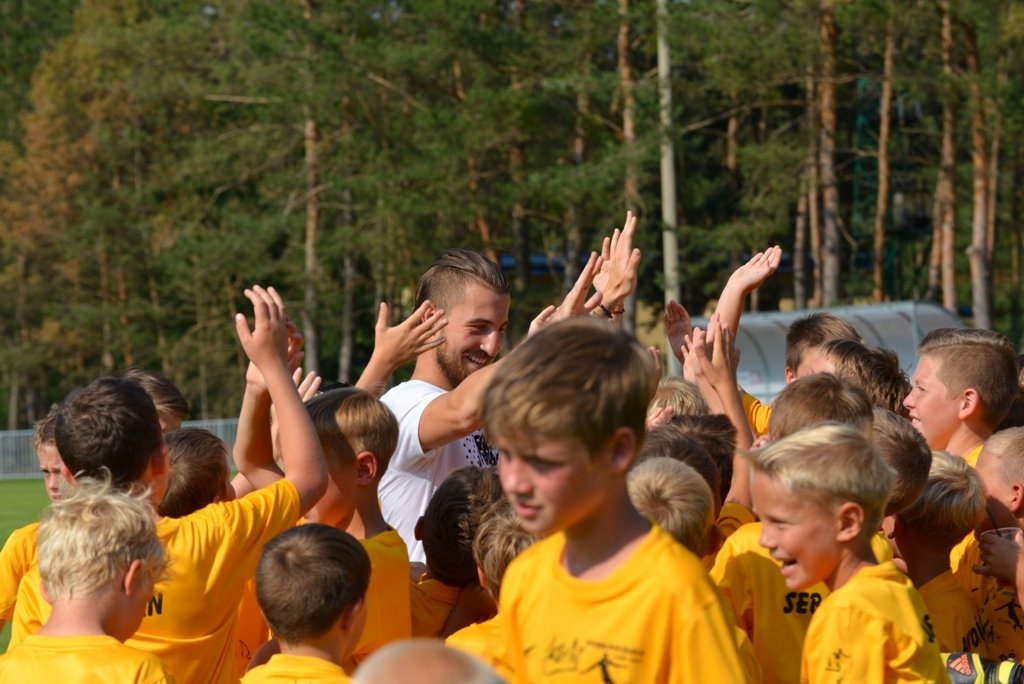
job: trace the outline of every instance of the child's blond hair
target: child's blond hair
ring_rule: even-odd
[[[920,356],[937,360],[936,375],[946,388],[949,397],[955,396],[969,388],[975,389],[980,400],[982,420],[992,429],[999,424],[1020,389],[1015,351],[1012,344],[1004,335],[992,331],[976,329],[944,328],[930,331],[922,341],[918,351]]]
[[[529,435],[555,439],[573,439],[584,445],[591,454],[597,454],[617,430],[624,427],[633,430],[638,449],[645,436],[647,407],[656,387],[654,363],[649,353],[628,332],[592,317],[579,317],[552,324],[524,341],[505,359],[485,392],[482,409],[483,423],[488,433],[513,438]]]
[[[851,382],[865,391],[874,406],[887,409],[905,417],[909,417],[909,411],[903,405],[903,400],[909,393],[911,388],[910,381],[905,371],[901,368],[898,355],[890,349],[865,345],[855,340],[847,339],[835,339],[828,342],[821,348],[833,365],[833,374]]]
[[[648,519],[652,520],[674,537],[678,542],[698,556],[702,556],[707,549],[708,535],[714,520],[714,506],[712,492],[704,478],[691,467],[684,463],[670,458],[659,457],[646,460],[631,470],[628,476],[627,484],[630,498],[635,508]]]
[[[897,514],[901,523],[921,534],[925,535],[935,548],[947,552],[973,531],[984,515],[986,494],[983,486],[975,470],[962,459],[945,452],[933,452],[931,467],[924,489],[916,502]]]
[[[306,407],[323,446],[328,465],[351,462],[359,452],[369,452],[376,458],[378,478],[383,474],[397,445],[398,433],[398,423],[390,409],[370,393],[357,388],[336,388],[320,394],[306,401]]]
[[[503,498],[495,502],[484,515],[476,534],[472,548],[473,556],[477,566],[482,571],[486,584],[486,588],[495,600],[499,598],[501,581],[509,564],[528,547],[538,540],[536,536],[528,532],[523,528],[521,520],[516,516],[507,499]]]
[[[46,415],[35,424],[33,435],[33,444],[34,450],[38,453],[43,446],[52,445],[56,446],[56,437],[55,432],[56,418],[59,405],[55,403],[51,406]]]
[[[786,367],[795,374],[807,351],[820,347],[830,340],[835,339],[846,339],[861,340],[860,336],[848,321],[828,312],[816,312],[793,321],[788,328],[785,344],[786,354]]]
[[[116,489],[109,482],[83,478],[78,481],[78,487],[69,490],[63,499],[53,503],[42,515],[37,535],[39,567],[43,588],[51,602],[98,594],[115,582],[134,560],[142,561],[144,574],[154,582],[162,576],[166,568],[164,549],[156,535],[152,509],[148,501],[148,492],[135,494]]]
[[[708,404],[697,385],[678,376],[666,376],[659,381],[658,387],[648,409],[648,415],[661,408],[671,408],[674,415],[708,415],[710,411]]]
[[[861,430],[850,424],[823,423],[792,434],[761,449],[742,453],[752,466],[754,477],[766,476],[776,481],[786,490],[829,511],[846,502],[854,502],[864,510],[862,535],[870,535],[878,530],[893,481],[893,471],[878,454]]]
[[[932,462],[932,454],[923,435],[906,419],[886,409],[875,407],[874,415],[872,444],[894,473],[894,481],[891,494],[886,507],[886,515],[896,514],[910,505],[918,498],[925,485]]]
[[[871,434],[873,419],[873,407],[865,392],[852,383],[828,373],[816,373],[796,380],[788,384],[774,400],[769,425],[769,434],[773,440],[783,438],[819,422],[829,421],[852,424],[866,436]]]
[[[984,444],[983,453],[996,462],[1000,479],[1006,484],[1017,482],[1024,482],[1024,427],[1016,427],[1003,430],[992,435]]]

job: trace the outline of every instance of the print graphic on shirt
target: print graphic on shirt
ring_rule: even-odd
[[[548,646],[545,652],[542,664],[543,676],[548,677],[565,673],[586,674],[600,669],[603,684],[615,684],[615,670],[624,670],[628,672],[643,662],[645,651],[624,646],[595,641],[588,641],[582,645],[576,640],[569,642],[559,642],[556,637]]]
[[[922,621],[922,628],[928,638],[929,643],[934,643],[936,639],[933,624],[932,626],[930,615],[924,614]]]
[[[1016,598],[1015,590],[1011,587],[998,587],[990,585],[971,589],[972,593],[982,591],[982,601],[975,600],[975,604],[981,606],[982,619],[986,621],[985,626],[990,628],[988,632],[982,632],[982,636],[990,643],[1000,643],[1005,648],[1005,641],[1010,635],[1024,630],[1024,625],[1021,621],[1021,607]],[[998,660],[1017,660],[1015,649],[1010,648],[1008,653],[989,653],[989,657]]]
[[[475,463],[471,457],[471,449],[466,448],[466,459],[473,465],[480,467],[492,467],[497,465],[498,461],[498,451],[487,442],[482,432],[476,431],[468,436],[464,442],[471,440],[475,448],[476,456]]]
[[[843,670],[843,664],[845,660],[849,660],[850,656],[844,653],[840,647],[839,649],[829,655],[825,668],[826,671],[830,672],[841,673]]]
[[[978,650],[983,644],[990,644],[994,642],[996,637],[994,625],[978,612],[975,623],[963,638],[961,650],[973,652]]]

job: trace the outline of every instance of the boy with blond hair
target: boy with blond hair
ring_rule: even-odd
[[[744,677],[732,637],[732,627],[698,559],[657,526],[652,526],[630,503],[625,476],[644,440],[647,406],[654,391],[652,358],[629,334],[596,320],[574,319],[554,324],[529,338],[507,358],[484,393],[483,418],[488,437],[499,449],[499,471],[503,488],[526,531],[545,537],[512,562],[503,581],[499,610],[504,623],[505,653],[516,682],[545,681],[563,682],[590,679],[655,682],[739,681]]]
[[[932,456],[930,473],[921,496],[910,506],[884,520],[883,525],[896,553],[906,564],[907,574],[917,588],[932,618],[940,651],[976,651],[984,644],[985,630],[978,620],[978,613],[967,590],[957,584],[950,567],[950,550],[974,530],[984,516],[985,491],[976,472],[961,459],[944,452],[935,452]]]
[[[52,605],[51,615],[38,633],[30,635],[0,659],[0,679],[11,682],[56,681],[65,683],[101,681],[158,684],[172,681],[163,663],[156,656],[138,651],[123,644],[136,630],[143,619],[154,585],[166,568],[164,550],[157,538],[149,504],[143,498],[113,489],[110,485],[97,481],[83,481],[75,492],[45,510],[38,528],[39,572],[45,597]]]
[[[709,536],[714,523],[714,501],[711,490],[704,478],[686,463],[664,457],[649,459],[639,464],[628,473],[627,484],[631,502],[642,515],[655,522],[686,548],[701,557],[713,550],[709,548]]]
[[[999,424],[1019,390],[1015,352],[1006,336],[986,330],[945,328],[930,331],[920,343],[918,364],[913,375],[910,391],[903,402],[915,427],[922,433],[932,451],[946,451],[963,458],[972,466],[976,465],[984,442]]]
[[[363,547],[350,534],[328,525],[310,523],[287,530],[269,541],[263,549],[256,572],[256,593],[262,612],[278,640],[280,653],[273,655],[267,663],[253,668],[242,679],[242,684],[288,681],[319,682],[350,682],[342,666],[355,648],[365,623],[365,597],[371,574],[370,559]]]
[[[850,382],[829,373],[818,373],[798,379],[786,386],[775,399],[768,430],[771,440],[778,440],[821,421],[832,421],[854,425],[869,437],[873,422],[873,408],[870,400],[864,390]]]
[[[676,416],[689,415],[706,415],[710,413],[709,407],[698,386],[680,377],[668,376],[660,380],[655,394],[648,408],[648,417],[658,410],[667,408],[672,410],[672,414]]]
[[[859,429],[849,425],[823,424],[797,433],[746,455],[752,467],[752,494],[755,511],[763,522],[760,542],[781,565],[781,573],[788,588],[799,591],[824,581],[831,592],[812,617],[802,652],[800,682],[845,682],[946,681],[946,676],[931,623],[922,599],[907,577],[890,562],[878,564],[871,543],[880,524],[894,475]]]

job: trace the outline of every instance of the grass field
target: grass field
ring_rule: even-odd
[[[48,502],[41,478],[28,480],[14,480],[0,481],[0,539],[5,541],[12,531],[38,519],[40,513]],[[6,651],[10,635],[10,627],[8,623],[0,634],[0,654]]]

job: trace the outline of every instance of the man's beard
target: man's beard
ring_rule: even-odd
[[[452,388],[456,387],[472,373],[477,369],[471,369],[467,366],[463,357],[462,353],[453,353],[450,349],[447,344],[443,344],[436,349],[436,359],[440,369],[445,378]],[[483,352],[478,353],[483,356]]]

